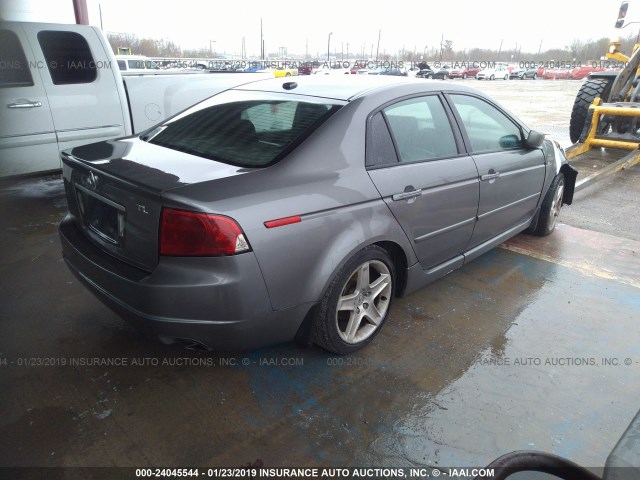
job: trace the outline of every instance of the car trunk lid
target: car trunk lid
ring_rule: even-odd
[[[103,142],[75,148],[62,154],[63,164],[63,175],[69,208],[77,227],[95,244],[104,251],[129,264],[149,272],[155,268],[158,262],[158,247],[159,229],[162,206],[162,193],[168,190],[192,184],[236,175],[249,170],[153,145],[136,138],[127,138],[122,140]]]

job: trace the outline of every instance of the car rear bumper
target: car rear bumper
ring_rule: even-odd
[[[301,305],[277,312],[273,311],[262,274],[253,252],[227,257],[162,257],[156,269],[150,273],[140,270],[106,254],[85,237],[75,226],[71,217],[67,216],[61,223],[59,229],[64,260],[74,275],[107,306],[142,332],[165,343],[184,342],[195,342],[211,349],[222,350],[245,350],[292,340],[310,305]]]

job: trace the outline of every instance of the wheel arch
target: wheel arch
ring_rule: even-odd
[[[408,266],[407,257],[404,251],[400,245],[393,241],[380,241],[372,244],[378,246],[387,252],[391,258],[394,264],[394,268],[396,275],[395,297],[402,297],[405,293],[407,282],[407,268]]]
[[[393,239],[389,237],[383,238],[370,239],[355,246],[342,256],[339,262],[335,264],[331,273],[327,275],[322,288],[315,292],[316,299],[316,303],[321,300],[337,273],[348,263],[350,259],[360,251],[374,245],[383,249],[391,258],[395,272],[396,277],[395,296],[403,296],[406,288],[408,278],[407,273],[408,264],[412,263],[416,263],[418,259],[408,258],[406,251],[406,247],[401,246],[397,239]]]
[[[391,240],[379,240],[361,244],[352,250],[349,254],[345,255],[341,262],[335,266],[333,273],[328,278],[323,288],[317,301],[308,309],[307,313],[301,323],[295,336],[295,341],[305,347],[310,347],[314,342],[314,322],[321,301],[324,295],[334,278],[349,261],[355,255],[360,251],[372,246],[376,246],[384,250],[389,256],[393,263],[396,284],[394,290],[394,297],[402,297],[405,293],[408,277],[408,260],[404,249],[397,241]]]

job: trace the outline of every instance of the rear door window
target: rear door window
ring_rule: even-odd
[[[229,91],[213,97],[177,116],[141,137],[151,143],[210,159],[239,166],[252,167],[266,166],[276,162],[288,153],[341,107],[338,105],[315,99],[272,99],[260,98],[258,93]]]
[[[458,156],[458,150],[453,131],[445,110],[438,96],[430,95],[400,102],[384,109],[384,115],[391,130],[397,149],[400,162],[411,162]]]
[[[27,60],[19,40],[15,33],[9,30],[2,29],[0,32],[0,87],[26,87],[34,85]]]
[[[97,77],[97,68],[86,39],[81,35],[75,32],[63,31],[40,31],[37,36],[39,43],[44,55],[48,69],[54,85],[81,84],[93,82]]]

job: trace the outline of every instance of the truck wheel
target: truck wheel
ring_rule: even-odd
[[[394,265],[386,251],[377,246],[372,245],[358,252],[337,272],[320,303],[314,322],[314,341],[328,351],[338,354],[349,354],[365,346],[377,335],[388,315],[395,288],[395,276]]]
[[[489,80],[493,80],[491,81],[495,80],[495,76],[492,74],[489,79]]]
[[[554,231],[560,211],[563,204],[564,184],[564,176],[561,172],[553,180],[542,203],[536,228],[530,232],[539,236],[546,236]]]
[[[589,114],[589,107],[596,97],[600,97],[606,102],[611,86],[611,82],[606,79],[587,79],[580,88],[574,103],[570,119],[570,140],[574,143],[578,142],[583,134],[586,136],[591,125],[591,117]]]

